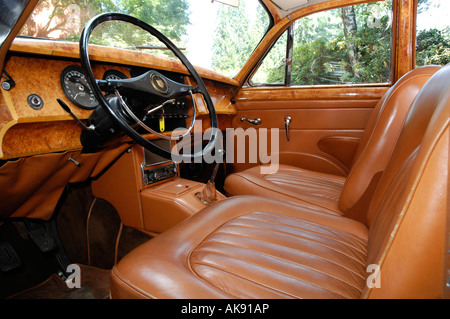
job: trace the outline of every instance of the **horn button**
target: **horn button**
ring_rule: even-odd
[[[157,74],[153,74],[150,79],[150,81],[154,89],[160,93],[165,94],[167,94],[169,90],[169,87],[165,79],[161,77],[161,76]]]

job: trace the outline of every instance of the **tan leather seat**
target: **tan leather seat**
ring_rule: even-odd
[[[113,267],[111,274],[111,297],[116,298],[436,298],[441,296],[444,279],[445,238],[449,149],[450,80],[450,65],[435,74],[425,85],[412,105],[388,164],[380,179],[366,213],[367,223],[324,212],[319,206],[311,208],[257,196],[236,196],[216,203],[132,251]]]
[[[416,96],[425,83],[441,67],[435,66],[427,66],[413,70],[401,78],[384,96],[375,107],[355,154],[351,169],[347,177],[325,174],[282,164],[275,174],[261,174],[260,165],[228,176],[225,181],[225,189],[228,195],[259,195],[279,199],[312,207],[318,205],[330,213],[351,216],[358,219],[355,212],[367,207],[379,178],[384,170],[390,157],[406,115]]]

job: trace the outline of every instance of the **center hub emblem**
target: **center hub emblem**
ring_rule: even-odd
[[[151,77],[151,83],[155,90],[159,92],[160,93],[164,94],[168,93],[169,89],[168,85],[165,79],[163,79],[160,75],[156,74],[153,74]]]

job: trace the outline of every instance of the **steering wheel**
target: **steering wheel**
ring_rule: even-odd
[[[202,156],[212,151],[218,142],[218,121],[213,102],[203,81],[193,66],[180,50],[165,36],[153,27],[141,20],[129,15],[118,13],[104,13],[92,18],[85,26],[82,32],[79,45],[80,49],[81,64],[87,80],[94,94],[100,105],[104,110],[130,138],[143,147],[163,157],[181,160],[191,160]],[[93,31],[97,26],[106,21],[122,21],[130,23],[146,31],[158,39],[167,46],[182,63],[196,82],[196,87],[173,81],[157,71],[151,70],[139,76],[129,79],[97,80],[94,76],[89,57],[89,39]],[[141,119],[143,109],[137,112],[127,105],[126,100],[119,92],[119,88],[125,88],[158,97],[165,102],[154,108],[149,110],[145,115],[162,108],[167,104],[173,102],[173,97],[190,94],[192,102],[192,120],[188,129],[181,135],[169,136],[157,132],[145,125]],[[135,128],[137,124],[149,132],[167,140],[179,140],[191,132],[194,125],[196,113],[195,101],[193,95],[198,93],[202,94],[209,112],[211,131],[207,145],[195,154],[180,154],[169,151],[144,138]],[[116,99],[108,101],[102,91],[101,87],[114,91]]]

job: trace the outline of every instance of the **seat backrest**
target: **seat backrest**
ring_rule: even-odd
[[[450,65],[447,65],[430,78],[416,98],[407,116],[391,158],[374,192],[367,214],[367,221],[369,228],[368,256],[367,263],[379,266],[380,288],[366,288],[363,297],[376,298],[440,298],[442,291],[447,206],[447,196],[449,141],[450,88]]]
[[[339,208],[348,215],[352,215],[359,214],[366,211],[375,185],[378,181],[378,178],[384,170],[390,158],[407,114],[415,98],[420,90],[429,78],[438,71],[442,67],[436,66],[427,66],[414,69],[399,79],[396,83],[384,96],[379,102],[375,108],[370,118],[355,154],[351,169],[344,185],[342,193],[339,201]],[[356,209],[356,213],[351,211]]]

